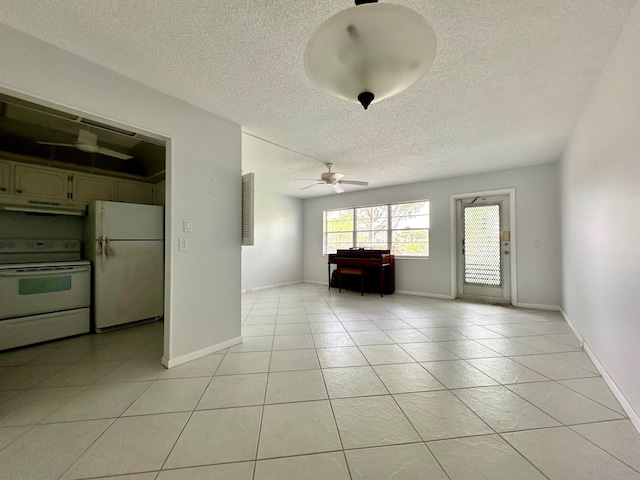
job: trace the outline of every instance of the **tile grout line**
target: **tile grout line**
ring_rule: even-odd
[[[320,374],[322,378],[324,387],[327,394],[327,401],[332,414],[332,416],[340,444],[341,448],[341,452],[344,459],[345,465],[347,469],[347,473],[352,480],[351,470],[347,459],[345,450],[344,445],[340,431],[331,399],[329,395],[329,390],[327,386],[323,371],[314,337],[312,335],[312,340],[314,345],[314,349],[320,370]]]
[[[261,408],[261,412],[258,431],[253,465],[252,480],[255,479],[258,463],[258,454],[260,445],[260,441],[262,432],[262,428],[264,420],[266,403],[266,399],[269,385],[269,381],[271,370],[271,364],[273,356],[273,344],[275,341],[275,326],[274,329],[274,336],[272,340],[272,344],[271,349],[269,352],[269,362],[266,373],[267,377],[265,383],[265,389],[262,403]],[[277,322],[277,315],[276,320]]]
[[[189,414],[184,424],[180,430],[166,456],[163,461],[158,470],[158,475],[163,469],[174,450],[179,440],[193,416],[196,411],[198,405],[202,399],[207,389],[211,383],[222,363],[226,357],[229,349],[227,348],[220,362],[215,369],[211,378],[204,389],[200,396],[198,400]],[[179,413],[177,412],[171,412],[174,413]]]
[[[96,444],[103,435],[116,423],[118,419],[122,418],[122,415],[140,396],[145,391],[150,387],[154,380],[151,380],[148,386],[139,393],[129,404],[117,417],[111,417],[103,419],[78,420],[78,422],[83,421],[112,420],[111,421],[108,426],[103,430],[101,434],[96,437],[75,459],[61,474],[58,478],[62,478],[87,452],[92,446]],[[89,386],[80,394],[75,398],[78,398],[92,386],[99,385],[102,384],[97,383]],[[119,366],[115,367],[113,371],[128,361],[124,360]],[[63,406],[51,415],[52,416],[63,408]],[[41,422],[37,425],[46,425]],[[115,344],[113,343],[107,343],[106,345]],[[60,422],[63,423],[71,423],[69,422]],[[105,378],[108,373],[102,378]]]
[[[613,453],[606,450],[602,447],[573,428],[571,428],[582,424],[575,424],[566,427],[599,449],[605,453],[613,457],[634,471],[640,474],[640,468],[636,468],[630,465],[626,462]],[[581,425],[589,425],[601,423],[608,423],[616,421],[623,421],[626,419],[615,419],[613,420],[608,420],[597,422],[591,422]],[[628,421],[628,417],[626,420]]]
[[[506,439],[503,435],[499,433],[498,436],[512,448],[521,457],[537,471],[545,478],[548,480],[552,480],[548,476],[544,474],[540,468],[533,463],[531,459],[530,459],[516,448],[513,444]],[[567,428],[565,427],[546,427],[549,428]]]

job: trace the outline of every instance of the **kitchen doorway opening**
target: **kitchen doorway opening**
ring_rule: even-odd
[[[0,181],[0,195],[8,202],[29,202],[32,197],[40,203],[84,205],[85,206],[98,202],[120,204],[166,206],[161,229],[165,240],[171,238],[167,232],[170,197],[166,187],[167,167],[170,161],[170,138],[72,108],[5,88],[0,88]],[[168,273],[171,251],[166,240],[160,254],[162,280],[159,288],[163,310],[163,341],[165,356],[170,352],[170,277]],[[69,239],[87,243],[80,225],[79,229],[49,228],[40,230],[45,231],[44,241],[55,240],[63,234],[66,242]],[[20,224],[13,217],[4,223],[16,226],[14,236],[31,238],[33,226]],[[11,236],[12,232],[2,231],[0,237]]]

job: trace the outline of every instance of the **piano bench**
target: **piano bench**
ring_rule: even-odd
[[[361,296],[363,296],[364,290],[364,277],[366,273],[366,269],[348,268],[342,268],[338,267],[338,282],[339,292],[341,292],[342,275],[356,275],[360,276],[360,286]]]

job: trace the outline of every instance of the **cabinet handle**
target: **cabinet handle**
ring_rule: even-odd
[[[7,191],[7,188],[3,187],[0,187],[0,191]]]
[[[24,191],[20,189],[17,189],[14,191],[18,194],[22,194],[23,192]]]

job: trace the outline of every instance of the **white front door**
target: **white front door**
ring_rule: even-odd
[[[456,243],[457,253],[457,287],[458,298],[508,304],[512,303],[510,287],[511,282],[510,261],[511,246],[510,235],[509,197],[505,195],[479,196],[457,199],[457,239]]]

